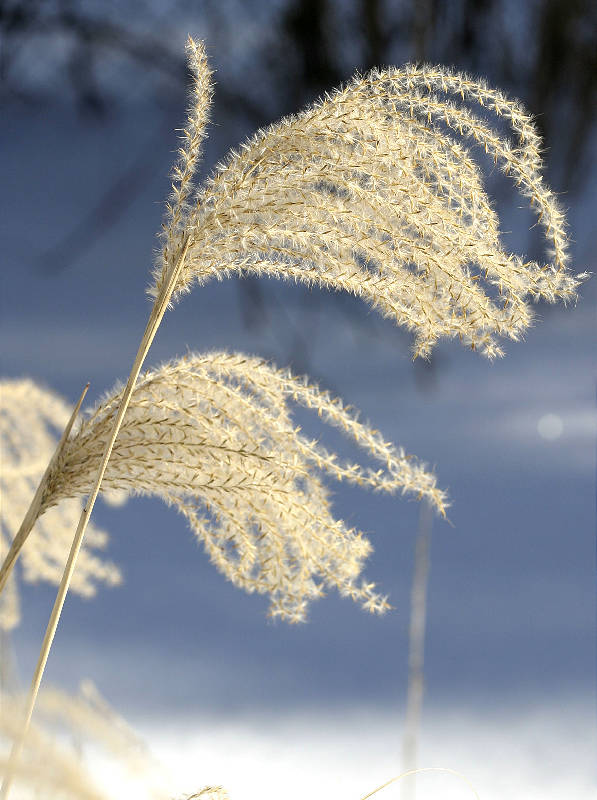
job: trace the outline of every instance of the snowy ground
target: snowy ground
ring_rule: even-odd
[[[401,728],[399,715],[365,709],[285,715],[268,715],[234,719],[202,717],[195,726],[181,720],[145,726],[146,741],[172,777],[169,784],[171,796],[185,796],[207,785],[223,785],[232,800],[299,800],[310,799],[357,800],[400,773]],[[557,703],[553,697],[551,705],[509,704],[498,710],[444,708],[426,712],[422,733],[419,766],[451,770],[423,772],[417,778],[417,800],[468,800],[476,795],[483,800],[584,800],[595,797],[595,737],[589,735],[594,706],[563,698]],[[401,797],[401,780],[381,791],[376,797],[390,800]],[[132,785],[126,800],[142,799]],[[104,765],[103,778],[109,783],[110,774]]]

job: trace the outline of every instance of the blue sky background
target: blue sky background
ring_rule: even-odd
[[[235,279],[193,290],[166,318],[146,363],[153,365],[187,351],[225,348],[263,355],[309,375],[359,409],[385,436],[435,466],[440,484],[451,492],[450,524],[436,520],[433,531],[426,648],[426,734],[433,755],[441,751],[434,719],[441,717],[446,731],[472,733],[450,714],[474,720],[528,719],[527,710],[558,716],[562,773],[594,780],[591,750],[595,681],[595,455],[596,451],[595,278],[586,283],[575,308],[538,306],[536,323],[522,343],[506,343],[507,357],[493,364],[455,344],[439,344],[431,373],[411,365],[408,337],[357,301],[270,282],[262,284],[267,305],[258,324],[247,327],[242,297]],[[92,602],[69,597],[48,667],[47,679],[71,687],[90,676],[121,713],[154,732],[157,726],[173,738],[174,720],[201,735],[203,720],[256,725],[266,717],[283,725],[300,713],[303,733],[311,721],[357,712],[396,721],[395,739],[374,750],[389,768],[396,759],[406,691],[409,597],[418,504],[334,486],[336,513],[368,533],[376,549],[365,573],[389,593],[396,610],[378,619],[332,594],[312,605],[308,624],[296,628],[266,620],[267,600],[234,589],[212,567],[180,517],[153,499],[133,499],[117,510],[98,503],[95,519],[112,534],[108,553],[122,568],[126,581],[121,588],[101,590]],[[149,100],[137,99],[92,125],[62,98],[32,106],[12,102],[0,128],[4,197],[2,220],[2,374],[32,377],[74,402],[84,382],[91,380],[90,403],[127,374],[149,311],[146,289],[176,139],[165,131],[181,126],[183,105],[167,104],[159,113]],[[131,204],[63,269],[47,257],[138,155],[146,152],[150,165]],[[575,269],[595,271],[595,170],[567,197]],[[29,680],[55,591],[39,586],[24,592],[23,623],[13,639],[24,683]],[[205,156],[207,169],[249,130],[218,102]],[[495,181],[511,247],[519,252],[535,247],[520,201]],[[541,436],[537,423],[549,413],[561,418],[562,434],[552,441]],[[566,763],[564,741],[572,742],[581,719],[585,752]],[[258,55],[258,42],[243,38],[245,62]],[[344,759],[356,759],[347,742]],[[333,433],[326,441],[343,447]],[[214,763],[203,749],[204,764]]]

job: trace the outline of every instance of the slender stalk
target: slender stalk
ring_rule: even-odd
[[[4,779],[0,791],[0,800],[7,800],[15,771],[27,734],[42,678],[81,545],[106,469],[115,442],[132,395],[137,378],[169,303],[185,260],[191,239],[187,236],[183,243],[180,255],[171,270],[170,274],[154,304],[125,388],[110,437],[106,445],[103,457],[93,489],[82,512],[70,551],[51,615],[46,630],[29,693],[22,731],[13,743]]]
[[[90,385],[88,382],[83,390],[79,399],[64,430],[56,448],[41,479],[31,503],[22,523],[11,544],[7,554],[0,569],[0,592],[2,592],[18,556],[38,517],[48,479],[52,469],[59,457],[63,449]]]
[[[361,800],[366,800],[390,785],[405,778],[421,773],[440,773],[452,775],[461,779],[467,784],[475,796],[476,800],[480,800],[480,797],[475,788],[465,775],[450,768],[438,767],[427,767],[423,768],[419,768],[406,771],[394,777],[361,798]]]
[[[416,792],[416,782],[418,738],[424,688],[423,666],[424,662],[424,645],[426,622],[427,592],[430,556],[429,558],[433,517],[431,505],[424,499],[420,504],[419,521],[415,549],[415,560],[411,596],[411,611],[409,635],[409,667],[405,729],[402,748],[403,768],[414,776],[404,783],[403,796],[406,800],[415,800]]]

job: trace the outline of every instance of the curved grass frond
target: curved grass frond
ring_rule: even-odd
[[[189,355],[143,375],[136,386],[104,477],[104,488],[159,496],[184,514],[215,566],[238,587],[270,595],[270,614],[292,621],[303,621],[309,600],[322,594],[324,587],[335,587],[371,611],[383,611],[387,601],[359,576],[372,546],[362,534],[333,517],[328,493],[318,473],[387,493],[400,492],[427,498],[442,514],[446,500],[435,479],[421,464],[387,442],[338,400],[286,370],[278,370],[260,359],[217,351],[206,355]],[[121,401],[121,389],[107,398],[67,441],[48,478],[41,514],[66,500],[88,494]],[[343,461],[320,444],[302,434],[291,416],[290,402],[315,411],[327,423],[340,429],[378,464],[379,469]]]
[[[183,226],[191,242],[174,294],[188,291],[195,280],[200,284],[235,273],[278,277],[358,294],[385,316],[415,332],[415,355],[427,356],[439,337],[455,337],[490,357],[502,354],[495,337],[519,338],[533,318],[527,299],[571,300],[585,275],[571,276],[567,270],[567,244],[564,215],[541,177],[540,140],[531,119],[518,104],[482,83],[442,67],[410,67],[371,71],[302,112],[260,131],[221,164],[199,192]],[[541,264],[505,251],[500,243],[499,220],[484,189],[482,169],[469,145],[478,145],[508,174],[536,212],[545,232],[552,264]],[[173,261],[163,257],[156,269],[152,294],[158,294]],[[512,139],[500,130],[509,124]]]
[[[2,468],[0,472],[0,555],[4,555],[26,512],[40,479],[55,448],[59,433],[69,419],[70,410],[60,397],[28,380],[5,380],[0,382],[0,449],[2,453]],[[39,520],[22,553],[23,579],[30,584],[42,580],[57,584],[60,580],[72,538],[72,532],[81,512],[81,500],[72,498],[51,509]],[[92,525],[81,554],[73,580],[73,590],[84,596],[94,595],[98,582],[114,585],[120,582],[120,572],[114,564],[100,558],[95,551],[105,547],[109,536],[103,531]],[[12,573],[7,588],[0,596],[0,627],[8,631],[17,626],[20,618],[16,582]]]

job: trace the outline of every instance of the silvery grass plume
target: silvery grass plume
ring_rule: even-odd
[[[363,298],[385,316],[415,332],[414,354],[427,357],[439,337],[455,337],[490,357],[503,353],[495,337],[518,339],[533,319],[528,299],[571,300],[585,275],[569,275],[564,215],[541,177],[540,140],[532,121],[519,104],[485,84],[441,67],[413,66],[372,71],[303,111],[260,131],[220,165],[201,189],[191,190],[211,94],[203,50],[190,40],[187,53],[196,72],[195,105],[190,114],[163,232],[163,244],[150,293],[158,297],[181,252],[187,247],[184,263],[172,291],[175,297],[198,284],[235,273],[273,276],[350,292]],[[537,214],[545,232],[550,263],[538,263],[507,252],[500,242],[499,221],[484,188],[483,171],[474,158],[475,146],[489,155],[511,178]],[[512,130],[509,138],[501,131],[506,125]]]
[[[11,540],[26,512],[32,497],[57,443],[57,433],[65,427],[70,415],[70,409],[58,395],[37,385],[32,380],[1,380],[0,385],[0,449],[2,456],[2,467],[0,471],[0,556],[4,556]],[[81,500],[72,498],[51,509],[39,521],[22,554],[22,573],[24,582],[32,583],[44,580],[58,586],[72,539],[72,531],[81,513]],[[96,551],[105,548],[108,538],[107,533],[94,526],[90,526],[85,545],[81,552],[72,585],[73,590],[83,596],[94,595],[98,583],[113,585],[120,583],[120,572],[114,564],[99,557]],[[11,576],[10,583],[0,597],[0,628],[10,630],[17,626],[20,620],[18,593],[15,578]]]
[[[135,388],[102,483],[105,489],[158,496],[184,514],[215,566],[238,587],[270,596],[269,615],[293,622],[304,621],[309,600],[322,595],[325,588],[334,587],[375,613],[389,607],[373,586],[359,577],[372,546],[364,536],[333,516],[329,494],[321,479],[321,473],[378,491],[408,493],[428,500],[443,514],[446,500],[435,479],[420,463],[385,441],[351,409],[307,381],[257,358],[221,352],[200,355],[190,354],[144,374]],[[69,499],[87,495],[92,484],[122,396],[121,389],[110,394],[70,436],[49,475],[40,514]],[[381,467],[376,469],[342,461],[318,442],[303,435],[291,416],[291,402],[314,411],[328,424],[341,430]]]

